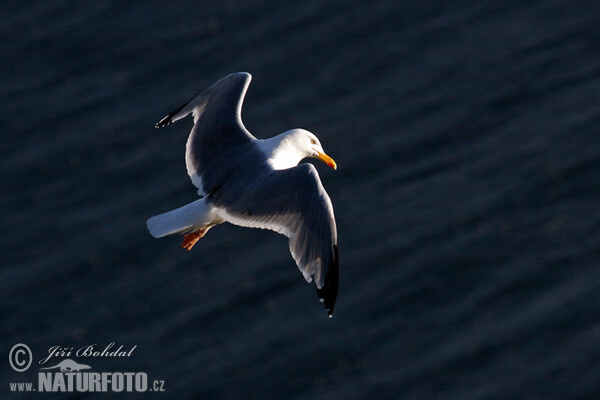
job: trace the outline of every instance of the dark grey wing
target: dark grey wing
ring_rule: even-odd
[[[236,147],[246,145],[256,139],[246,129],[241,120],[241,110],[244,97],[251,80],[251,74],[241,72],[226,76],[164,118],[156,124],[157,128],[163,127],[192,113],[194,120],[194,126],[188,138],[186,149],[186,165],[188,173],[194,185],[198,187],[201,194],[209,193],[222,183],[231,172],[225,163],[220,163],[224,156]],[[218,164],[220,168],[210,168]],[[215,171],[211,177],[211,170]]]
[[[338,286],[339,266],[337,250],[337,230],[331,200],[322,185],[316,170],[311,164],[303,164],[296,167],[284,170],[273,170],[265,168],[263,174],[253,171],[246,173],[238,172],[217,191],[210,195],[211,200],[218,209],[222,218],[231,223],[247,227],[269,229],[285,235],[289,238],[290,252],[308,283],[314,278],[319,299],[323,301],[329,315],[332,315],[337,295]]]

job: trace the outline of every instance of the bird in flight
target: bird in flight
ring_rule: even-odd
[[[312,164],[297,164],[305,158],[317,158],[336,170],[336,162],[325,153],[318,138],[312,133],[303,129],[292,129],[268,139],[257,139],[246,129],[241,119],[241,110],[244,97],[251,80],[251,74],[241,72],[226,76],[158,122],[155,128],[161,128],[192,113],[194,124],[187,140],[185,160],[188,174],[197,188],[200,199],[171,211],[147,219],[147,227],[151,235],[156,238],[174,234],[185,234],[181,247],[189,251],[213,226],[226,222],[239,226],[272,230],[288,237],[290,252],[306,281],[315,283],[319,300],[323,302],[329,316],[332,316],[338,289],[339,265],[336,226],[332,203],[320,180],[318,173]]]

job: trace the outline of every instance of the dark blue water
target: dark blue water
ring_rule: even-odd
[[[290,2],[261,2],[65,1],[7,2],[0,15],[0,120],[1,218],[0,257],[2,365],[0,391],[1,398],[39,398],[43,395],[10,393],[9,382],[37,381],[38,362],[53,345],[78,348],[88,344],[138,346],[130,358],[77,359],[100,371],[143,371],[165,382],[164,398],[237,399],[595,399],[600,395],[600,6],[593,1],[361,2],[303,0]],[[340,290],[334,318],[330,320],[289,256],[286,239],[274,233],[222,225],[210,231],[189,254],[179,248],[180,238],[152,239],[145,229],[145,218],[195,200],[195,190],[187,177],[183,156],[191,119],[158,131],[152,127],[164,115],[224,75],[247,70],[254,75],[242,115],[249,130],[262,139],[296,126],[314,131],[339,165],[338,172],[316,165],[336,209],[341,263]],[[12,345],[26,342],[34,353],[34,367],[23,373],[14,372],[5,358]],[[87,394],[62,394],[52,398],[88,398]],[[136,397],[118,392],[114,398]]]

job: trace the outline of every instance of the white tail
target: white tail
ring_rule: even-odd
[[[150,233],[153,237],[158,238],[178,233],[186,233],[198,229],[203,226],[211,224],[215,218],[212,206],[208,205],[204,199],[200,199],[186,205],[171,211],[152,217],[147,220],[147,227]]]

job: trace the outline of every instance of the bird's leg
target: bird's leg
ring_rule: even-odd
[[[197,230],[192,232],[185,235],[181,247],[189,251],[192,249],[192,248],[200,238],[202,238],[211,226],[209,225],[210,226],[205,226]]]

